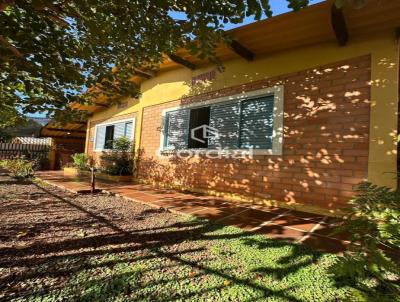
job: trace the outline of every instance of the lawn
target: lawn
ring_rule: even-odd
[[[239,229],[178,215],[110,195],[76,195],[43,184],[17,183],[6,177],[0,176],[0,222],[2,231],[0,235],[0,300],[25,301],[351,301],[357,300],[354,295],[356,291],[349,285],[337,283],[330,272],[330,267],[338,258],[334,255],[317,252],[305,246],[247,233]]]

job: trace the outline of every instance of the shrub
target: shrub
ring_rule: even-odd
[[[4,129],[0,129],[0,142],[2,142],[6,143],[11,141],[13,137],[11,136],[13,135],[8,134]]]
[[[400,271],[398,266],[392,256],[399,252],[400,240],[400,189],[392,190],[386,187],[381,187],[368,183],[361,183],[358,188],[356,196],[349,202],[350,207],[344,210],[348,213],[344,225],[338,228],[337,232],[347,232],[351,234],[350,243],[348,250],[334,268],[335,274],[339,279],[347,278],[354,281],[361,280],[372,276],[375,283],[375,289],[379,288],[389,296],[394,297],[400,297],[400,288],[399,283]],[[364,285],[360,288],[369,295],[370,287]],[[378,299],[383,300],[383,296]]]
[[[134,164],[133,160],[134,156],[133,147],[129,139],[125,137],[117,138],[113,143],[113,150],[108,152],[104,152],[101,156],[101,170],[105,173],[111,175],[132,175],[134,170]]]
[[[132,147],[132,143],[131,142],[127,137],[124,136],[117,139],[113,142],[113,150],[119,152],[127,152],[131,151]]]
[[[81,170],[88,170],[88,165],[89,157],[84,153],[76,153],[72,155],[73,162],[73,166]]]
[[[35,157],[30,161],[32,161],[34,165],[34,169],[35,171],[39,170],[43,170],[48,168],[49,164],[49,159],[47,157],[43,157],[39,156],[40,157]]]
[[[0,163],[0,167],[6,169],[9,173],[11,177],[18,179],[23,179],[32,177],[34,174],[34,170],[35,162],[24,159],[18,158],[20,159],[15,159],[1,160]]]

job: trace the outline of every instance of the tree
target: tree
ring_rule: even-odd
[[[81,0],[77,1],[59,0],[0,0],[0,113],[6,111],[16,119],[20,115],[20,111],[27,113],[42,111],[61,112],[64,118],[71,102],[90,102],[95,93],[102,93],[117,100],[119,96],[134,97],[138,95],[138,88],[135,83],[128,80],[141,68],[156,70],[165,55],[172,54],[179,48],[187,48],[192,55],[218,63],[214,53],[216,44],[230,39],[223,30],[223,25],[227,23],[241,23],[246,16],[253,16],[258,20],[264,15],[268,17],[272,15],[269,0],[147,0]],[[297,10],[308,5],[308,0],[286,0],[290,9]],[[7,122],[1,118],[0,126]],[[87,87],[97,88],[87,91]]]

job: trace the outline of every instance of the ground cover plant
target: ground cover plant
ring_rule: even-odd
[[[368,276],[374,276],[375,287],[382,288],[377,293],[383,292],[387,295],[400,297],[400,269],[397,262],[399,260],[400,234],[400,189],[394,190],[389,188],[377,186],[367,182],[358,185],[356,196],[349,201],[349,207],[345,210],[347,215],[346,223],[337,230],[337,231],[350,233],[351,244],[343,259],[338,263],[334,269],[335,274],[338,279],[345,279],[354,282],[358,279]],[[364,289],[366,295],[370,296],[375,294],[370,292],[367,286]],[[383,301],[384,297],[377,297],[377,300]]]
[[[10,177],[0,176],[0,222],[2,231],[0,235],[0,300],[23,301],[359,301],[360,293],[355,284],[337,282],[331,272],[331,266],[339,260],[337,256],[314,251],[304,245],[269,239],[264,236],[248,233],[239,229],[175,214],[106,194],[90,195],[78,195],[59,190],[40,182],[33,184],[13,182]]]
[[[8,171],[9,175],[16,179],[24,179],[32,177],[34,174],[35,167],[36,165],[35,161],[23,159],[24,158],[17,158],[13,159],[8,159],[0,160],[0,168],[2,168]]]

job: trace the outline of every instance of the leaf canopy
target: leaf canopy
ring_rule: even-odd
[[[163,59],[163,55],[175,53],[178,48],[187,48],[191,54],[218,64],[214,49],[218,43],[230,40],[223,28],[226,23],[242,23],[245,17],[252,16],[257,20],[265,16],[271,17],[272,13],[269,0],[110,0],[81,0],[77,1],[55,0],[0,0],[0,112],[6,112],[14,118],[0,120],[0,127],[17,119],[20,113],[49,112],[65,118],[71,102],[90,102],[94,93],[88,93],[87,87],[96,87],[95,91],[117,100],[120,96],[135,97],[140,93],[137,85],[129,80],[135,74],[135,70],[144,67],[148,70],[155,70]],[[297,10],[308,5],[308,0],[286,0],[289,8]]]

